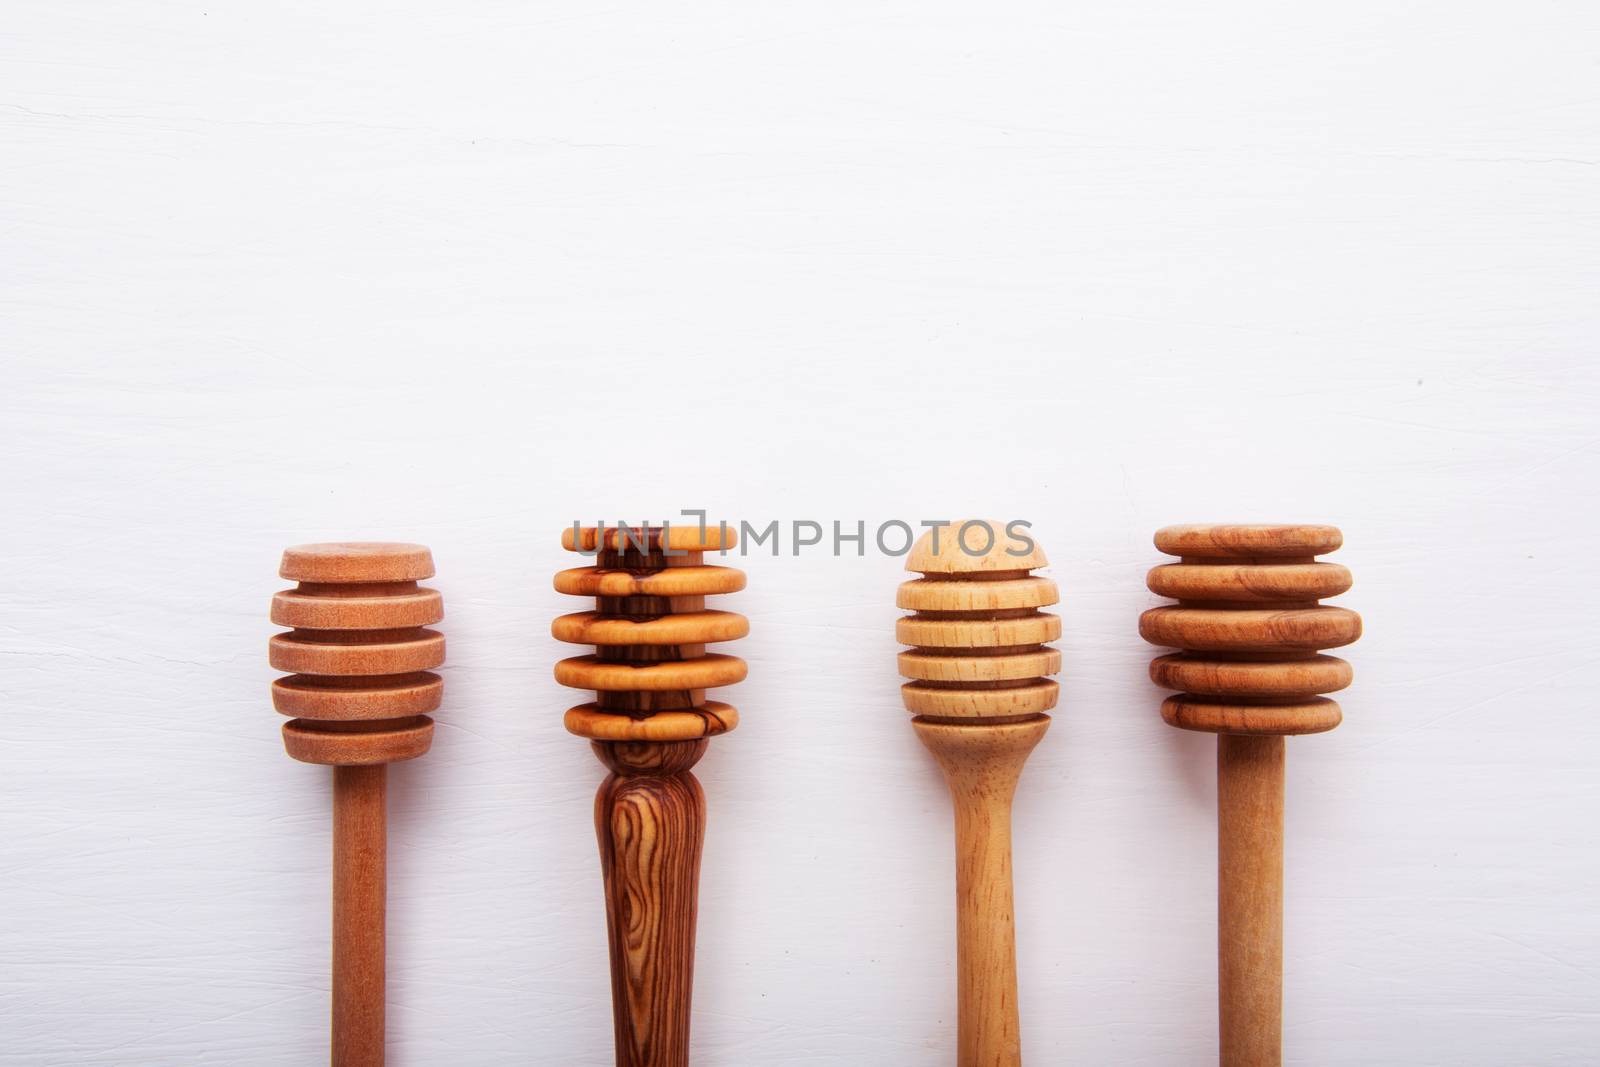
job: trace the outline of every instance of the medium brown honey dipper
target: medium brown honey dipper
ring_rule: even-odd
[[[733,729],[739,721],[734,707],[706,699],[704,690],[743,681],[747,667],[738,657],[705,652],[705,645],[744,637],[749,627],[743,615],[705,609],[705,596],[742,590],[745,576],[737,569],[703,564],[703,552],[731,548],[736,538],[725,528],[619,528],[568,529],[563,536],[564,548],[598,553],[595,566],[561,571],[554,579],[557,592],[596,598],[596,610],[561,616],[551,626],[557,640],[596,646],[596,654],[563,660],[554,669],[560,684],[597,691],[597,701],[571,708],[564,717],[568,731],[590,740],[593,751],[610,772],[595,797],[595,819],[605,888],[611,969],[616,1064],[620,1067],[686,1067],[688,1061],[698,879],[705,820],[705,796],[691,771],[714,737]]]
[[[1184,691],[1162,703],[1162,717],[1174,727],[1218,733],[1219,945],[1220,1063],[1225,1067],[1273,1067],[1281,1063],[1283,837],[1285,736],[1330,731],[1342,722],[1339,704],[1320,695],[1347,687],[1353,675],[1347,662],[1318,652],[1354,642],[1362,633],[1361,619],[1354,611],[1317,602],[1350,589],[1352,576],[1344,566],[1314,560],[1342,546],[1341,531],[1329,526],[1271,525],[1188,525],[1163,528],[1155,536],[1156,547],[1182,561],[1153,568],[1146,579],[1150,591],[1179,599],[1179,605],[1149,609],[1140,617],[1140,634],[1152,643],[1185,650],[1155,659],[1149,673],[1158,686]]]
[[[419,545],[386,543],[339,543],[296,546],[284,551],[279,575],[300,584],[273,596],[271,621],[294,629],[270,638],[269,661],[274,668],[295,673],[272,682],[274,708],[294,718],[282,727],[286,750],[294,759],[334,767],[331,1061],[334,1067],[381,1067],[385,1057],[386,764],[423,755],[431,743],[434,722],[426,715],[439,707],[444,682],[429,670],[444,663],[444,638],[426,627],[443,619],[441,594],[416,583],[435,574],[429,549]]]
[[[1058,602],[1055,582],[1028,573],[1048,563],[1036,545],[1024,554],[990,522],[954,523],[930,530],[912,549],[905,567],[924,576],[899,586],[896,606],[916,612],[897,621],[896,639],[915,648],[899,655],[899,673],[914,680],[901,688],[917,734],[939,763],[951,792],[955,813],[958,926],[958,1067],[1012,1067],[1021,1063],[1013,907],[1010,822],[1014,791],[1026,759],[1047,730],[1059,687],[1046,677],[1060,671],[1061,653],[1043,644],[1061,636],[1060,618],[1037,609]]]

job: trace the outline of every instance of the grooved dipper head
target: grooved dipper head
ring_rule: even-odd
[[[906,709],[930,721],[960,723],[1016,721],[1036,717],[1055,706],[1059,685],[1046,677],[1060,670],[1061,654],[1044,643],[1061,636],[1060,617],[1038,610],[1059,600],[1055,582],[1029,573],[1048,564],[1043,552],[1032,539],[1012,535],[1005,524],[984,520],[966,520],[932,528],[912,548],[905,567],[924,576],[900,585],[896,605],[915,613],[897,620],[896,638],[913,649],[899,654],[899,673],[913,680],[901,687]]]
[[[736,535],[727,528],[676,527],[600,527],[568,529],[561,540],[565,549],[596,553],[596,565],[565,570],[555,575],[554,586],[558,592],[595,598],[595,609],[561,616],[551,624],[556,640],[595,647],[594,654],[563,659],[555,667],[556,680],[565,686],[596,691],[596,701],[568,709],[564,721],[568,731],[593,741],[614,742],[690,741],[723,734],[737,726],[738,712],[726,703],[706,699],[705,690],[741,682],[747,673],[744,661],[736,656],[706,652],[706,645],[744,638],[749,628],[744,615],[705,607],[705,597],[743,589],[745,576],[735,568],[705,565],[704,552],[732,548]]]
[[[271,621],[294,629],[270,638],[268,659],[274,668],[295,673],[272,682],[273,704],[279,712],[295,717],[282,728],[286,749],[296,759],[320,764],[353,765],[388,763],[423,755],[431,743],[434,722],[426,714],[439,708],[444,681],[431,670],[444,662],[444,637],[427,626],[443,619],[441,594],[416,583],[434,574],[431,552],[422,545],[389,543],[333,543],[296,546],[285,550],[279,574],[300,584],[273,596]]]
[[[1317,602],[1350,589],[1351,575],[1342,565],[1316,562],[1314,556],[1340,548],[1343,537],[1335,527],[1306,525],[1186,525],[1163,528],[1154,536],[1157,549],[1182,558],[1181,562],[1154,567],[1146,578],[1150,591],[1178,599],[1178,605],[1149,609],[1140,617],[1140,634],[1153,644],[1177,647],[1184,651],[1155,659],[1149,673],[1158,686],[1184,691],[1162,703],[1163,719],[1176,727],[1210,732],[1265,735],[1309,734],[1334,729],[1343,719],[1337,702],[1318,695],[1343,689],[1353,677],[1349,663],[1318,651],[1350,644],[1361,635],[1361,619],[1354,611]]]

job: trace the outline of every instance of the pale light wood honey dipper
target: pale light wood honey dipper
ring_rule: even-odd
[[[1043,644],[1061,636],[1060,617],[1037,609],[1058,602],[1055,582],[1028,573],[1048,563],[1036,544],[1023,555],[998,524],[968,521],[930,529],[911,550],[905,567],[924,576],[900,585],[896,605],[916,613],[897,620],[896,639],[914,648],[899,655],[899,673],[914,680],[902,687],[904,705],[914,714],[913,727],[942,769],[952,797],[955,815],[957,903],[958,1067],[1014,1067],[1022,1062],[1015,947],[1011,844],[1011,803],[1024,763],[1049,726],[1059,687],[1047,677],[1060,671],[1060,652]]]
[[[1163,701],[1162,716],[1171,726],[1218,734],[1219,984],[1220,1063],[1225,1067],[1275,1067],[1281,1063],[1283,848],[1285,736],[1325,732],[1341,724],[1339,704],[1319,695],[1345,688],[1353,676],[1348,662],[1318,652],[1351,643],[1362,635],[1361,619],[1354,611],[1317,602],[1350,589],[1352,577],[1346,567],[1314,559],[1343,545],[1341,531],[1326,525],[1189,525],[1166,527],[1155,534],[1155,547],[1182,560],[1151,569],[1146,582],[1152,592],[1179,599],[1178,605],[1149,609],[1140,617],[1140,635],[1154,644],[1184,649],[1153,661],[1149,674],[1158,686],[1184,691]]]
[[[743,681],[747,667],[738,657],[706,652],[705,645],[745,637],[749,624],[739,613],[705,609],[706,596],[742,590],[746,579],[738,569],[704,564],[703,553],[733,547],[735,535],[725,528],[571,528],[562,535],[564,548],[598,553],[595,566],[564,570],[554,577],[557,592],[596,598],[596,609],[556,618],[551,631],[558,640],[596,646],[595,654],[562,660],[554,670],[562,685],[597,691],[597,700],[570,709],[564,718],[568,731],[590,740],[593,751],[610,772],[597,793],[594,812],[606,899],[617,1067],[688,1067],[698,882],[706,812],[704,793],[691,771],[715,736],[734,729],[739,717],[732,706],[706,699],[705,690]]]
[[[284,551],[279,575],[300,584],[273,596],[271,621],[294,629],[270,638],[269,661],[274,668],[295,673],[272,682],[273,703],[278,712],[295,717],[282,727],[286,750],[294,759],[334,767],[331,1058],[332,1067],[381,1067],[385,1057],[386,764],[423,755],[431,743],[434,722],[427,715],[440,705],[444,682],[430,670],[444,663],[444,636],[426,627],[443,619],[441,594],[416,583],[435,574],[430,551],[421,545],[389,543],[337,543],[296,546]]]

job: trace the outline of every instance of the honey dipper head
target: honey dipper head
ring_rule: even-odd
[[[1310,525],[1188,525],[1163,528],[1154,537],[1159,550],[1182,557],[1180,562],[1154,567],[1146,579],[1150,591],[1179,600],[1179,604],[1147,610],[1140,618],[1140,634],[1152,643],[1184,650],[1154,660],[1149,673],[1158,686],[1185,691],[1163,702],[1162,716],[1171,726],[1211,732],[1268,735],[1307,734],[1334,729],[1343,719],[1337,702],[1318,695],[1343,689],[1353,678],[1348,662],[1318,652],[1351,643],[1361,635],[1361,619],[1354,611],[1317,602],[1350,589],[1351,575],[1342,565],[1315,561],[1315,556],[1340,548],[1343,537],[1335,527]]]
[[[345,765],[386,763],[421,756],[430,745],[434,722],[426,715],[439,707],[444,683],[431,669],[444,663],[444,636],[426,627],[443,619],[442,599],[437,591],[416,584],[434,573],[431,552],[422,545],[391,543],[325,543],[291,547],[284,552],[279,575],[300,584],[273,596],[271,621],[294,629],[271,638],[268,657],[273,667],[293,673],[272,683],[274,708],[294,718],[282,730],[289,755],[306,762]]]
[[[906,709],[929,721],[958,723],[1003,722],[1035,718],[1056,705],[1058,685],[1047,677],[1060,671],[1060,652],[1044,644],[1061,636],[1060,617],[1038,610],[1059,600],[1054,581],[1028,573],[1048,564],[1043,552],[1033,540],[1011,536],[1005,523],[966,519],[930,529],[912,548],[905,566],[924,575],[899,586],[896,605],[915,613],[897,620],[896,638],[913,649],[899,654],[899,673],[913,680],[901,687]]]
[[[555,679],[564,686],[595,691],[596,700],[569,709],[563,719],[568,731],[596,742],[693,742],[728,732],[736,727],[739,713],[731,705],[706,698],[706,690],[734,684],[746,678],[746,666],[742,658],[705,648],[744,637],[748,631],[747,619],[736,612],[706,608],[706,598],[744,588],[744,574],[734,568],[704,564],[704,552],[731,549],[737,536],[727,527],[682,526],[568,528],[561,539],[565,549],[595,554],[595,565],[562,570],[553,580],[557,592],[594,598],[594,609],[560,616],[552,624],[552,636],[563,642],[594,646],[594,653],[565,659],[556,664]]]

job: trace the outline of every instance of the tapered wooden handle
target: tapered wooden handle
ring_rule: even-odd
[[[936,758],[949,786],[955,814],[958,927],[958,1067],[1017,1067],[1022,1063],[1015,944],[1011,857],[1011,804],[1023,764],[1050,724],[1045,712],[1055,706],[1060,687],[1047,676],[1061,669],[1061,653],[1044,643],[1062,635],[1060,617],[1038,609],[1058,602],[1056,583],[1031,572],[1048,564],[1043,551],[1029,539],[1013,540],[1011,527],[982,519],[944,524],[923,535],[909,553],[906,567],[922,575],[899,586],[895,603],[914,613],[896,620],[896,638],[913,647],[899,656],[899,672],[912,680],[901,687],[917,735]]]
[[[611,967],[616,1061],[618,1067],[688,1067],[697,889],[705,818],[705,798],[691,771],[712,738],[734,729],[739,717],[733,706],[706,698],[706,690],[742,681],[747,667],[737,656],[706,652],[707,645],[743,638],[749,625],[739,613],[706,609],[706,598],[744,588],[744,575],[734,568],[706,565],[704,553],[729,549],[737,539],[726,527],[662,527],[576,527],[563,533],[564,548],[596,555],[596,565],[558,572],[553,583],[559,592],[595,598],[595,609],[560,616],[550,628],[558,640],[595,646],[595,653],[558,662],[554,675],[563,685],[596,691],[596,700],[570,709],[563,720],[571,732],[590,739],[594,752],[612,772],[596,794],[595,817],[604,877]]]
[[[1283,736],[1220,735],[1218,739],[1219,975],[1220,1067],[1277,1067],[1281,1062],[1284,772],[1286,747]]]
[[[331,1067],[383,1067],[385,1043],[386,835],[386,765],[334,767],[334,776]]]
[[[604,880],[611,965],[616,1063],[619,1067],[684,1067],[688,1066],[698,882],[706,813],[703,791],[690,770],[709,742],[701,741],[591,743],[596,753],[612,772],[600,787],[595,804],[595,820]]]
[[[955,818],[957,886],[958,1063],[964,1067],[995,1067],[1021,1064],[1021,1043],[1017,985],[1009,803],[1002,813],[972,796],[957,796]]]
[[[949,785],[955,814],[958,929],[958,1067],[1017,1067],[1022,1063],[1015,946],[1011,846],[1011,806],[1025,760],[1050,726],[1048,717],[1038,716],[1022,722],[974,725],[912,720],[915,731],[937,760]]]

